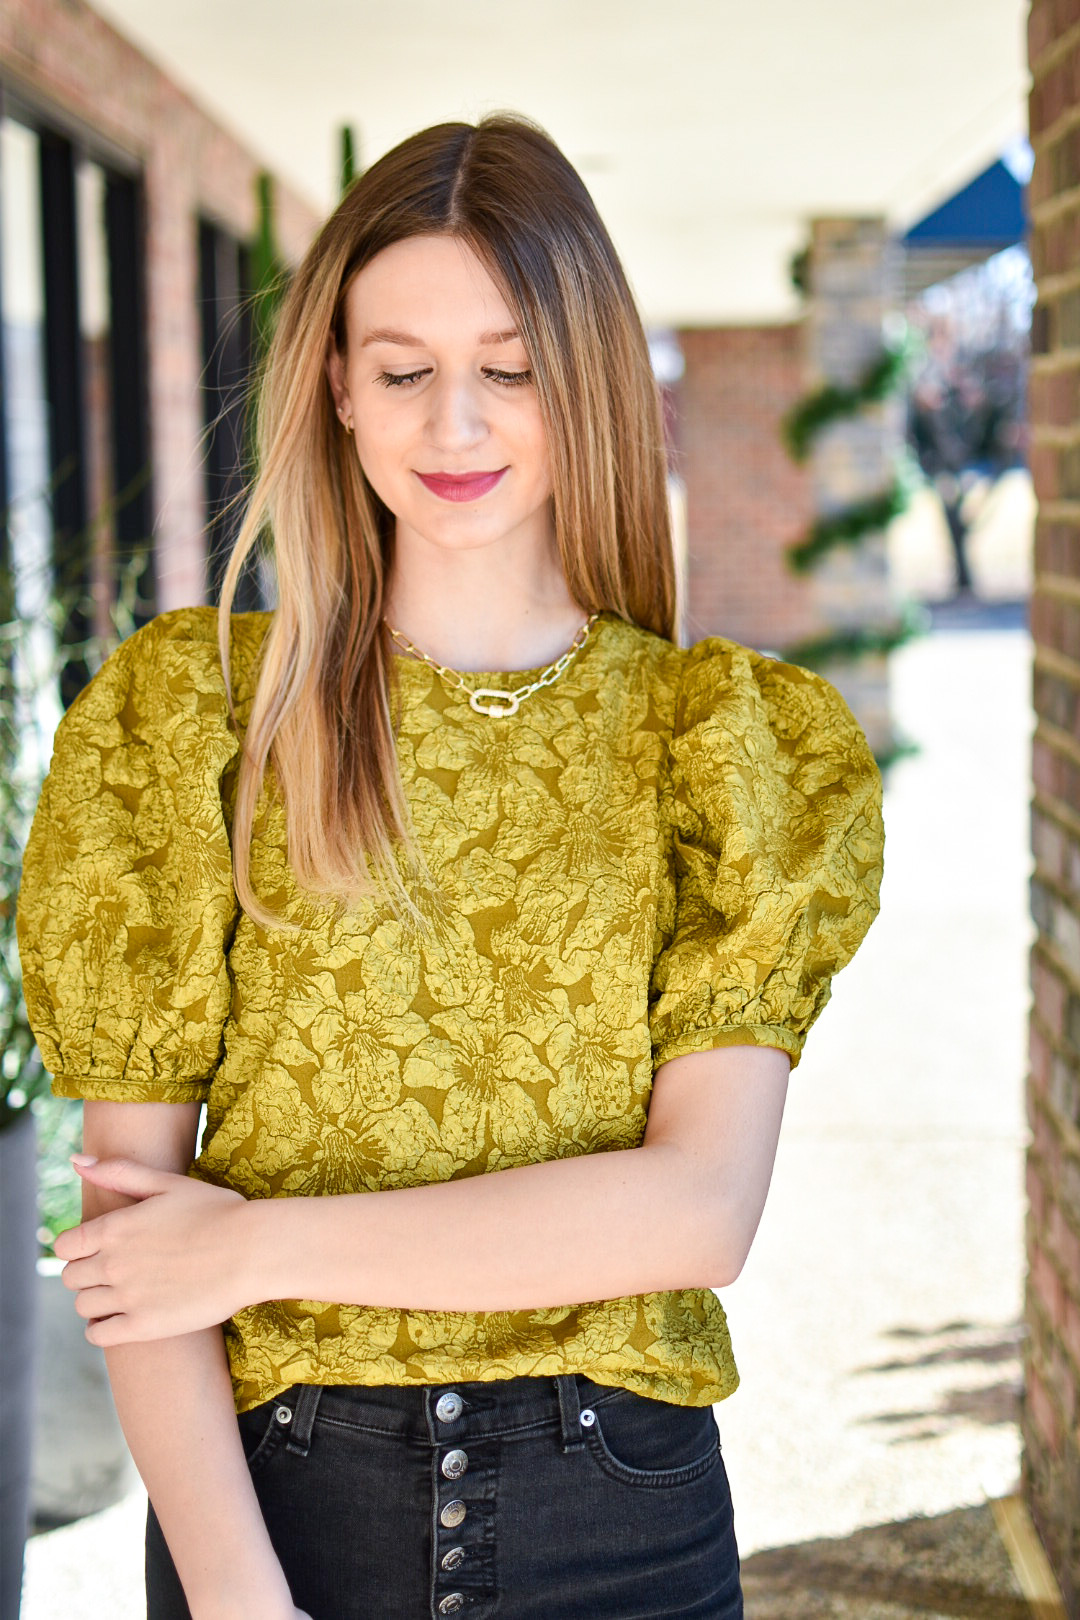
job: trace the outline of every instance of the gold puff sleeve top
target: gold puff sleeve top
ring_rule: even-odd
[[[831,977],[851,959],[877,910],[883,842],[879,774],[865,740],[837,691],[816,675],[714,639],[687,652],[672,727],[668,800],[676,877],[676,912],[671,939],[658,955],[653,975],[652,1031],[656,1064],[687,1052],[748,1040],[781,1048],[798,1064],[807,1031],[829,999]]]
[[[395,659],[398,760],[416,839],[430,874],[420,930],[368,900],[339,915],[297,891],[287,864],[284,812],[270,782],[259,800],[251,852],[254,887],[300,931],[260,927],[239,910],[232,887],[229,838],[239,743],[227,710],[212,609],[166,613],[125,642],[65,715],[24,860],[18,924],[28,1011],[55,1089],[63,1095],[136,1101],[206,1100],[208,1117],[194,1174],[257,1198],[383,1191],[641,1143],[655,1068],[683,1053],[746,1042],[780,1047],[797,1063],[806,1034],[876,913],[882,849],[879,776],[862,734],[838,694],[818,676],[717,639],[685,651],[605,613],[568,670],[506,719],[478,715],[425,664]],[[723,1309],[712,1291],[690,1289],[508,1314],[393,1310],[296,1299],[244,1309],[225,1328],[238,1409],[255,1405],[294,1383],[411,1384],[574,1372],[670,1401],[703,1405],[724,1398],[738,1383]],[[239,727],[247,715],[268,615],[234,616],[231,653]],[[473,685],[524,685],[536,672],[472,676]]]
[[[173,1101],[202,1100],[222,1054],[222,1032],[230,1007],[228,952],[237,915],[222,780],[237,756],[217,650],[211,635],[184,635],[183,616],[166,615],[124,642],[72,704],[57,729],[51,766],[25,851],[18,920],[25,998],[42,1058],[58,1094],[101,1099]]]

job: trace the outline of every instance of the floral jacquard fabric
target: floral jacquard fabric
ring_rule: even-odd
[[[25,857],[18,916],[27,1008],[59,1095],[134,1101],[206,1100],[207,1124],[194,1174],[252,1197],[316,1196],[411,1186],[641,1143],[655,1068],[677,1055],[748,1041],[782,1048],[797,1062],[806,1032],[876,913],[881,864],[880,778],[861,733],[836,691],[817,676],[718,639],[685,650],[604,614],[571,667],[509,718],[488,719],[417,660],[395,659],[399,765],[429,881],[420,898],[425,927],[400,921],[373,900],[337,914],[296,890],[287,861],[284,811],[269,782],[260,798],[251,853],[255,889],[301,931],[259,927],[236,904],[229,844],[239,741],[228,711],[212,609],[164,613],[121,646],[64,716]],[[508,1314],[377,1309],[287,1300],[243,1310],[225,1327],[238,1407],[248,1408],[296,1382],[410,1384],[574,1372],[676,1403],[702,1405],[724,1398],[738,1383],[722,1307],[712,1291],[695,1289]],[[239,728],[249,712],[268,615],[235,616],[231,656]]]

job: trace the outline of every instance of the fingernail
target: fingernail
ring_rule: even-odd
[[[89,1167],[97,1164],[97,1157],[82,1153],[72,1154],[70,1161],[75,1167]]]

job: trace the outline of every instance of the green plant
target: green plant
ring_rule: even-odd
[[[357,163],[355,135],[351,126],[345,125],[340,128],[340,194],[342,198],[358,177],[361,171]]]
[[[77,1101],[45,1095],[36,1098],[32,1106],[37,1128],[37,1178],[38,1240],[43,1253],[51,1255],[56,1237],[65,1230],[78,1223],[81,1217],[81,1184],[70,1163],[70,1156],[81,1149],[82,1131],[82,1107]]]

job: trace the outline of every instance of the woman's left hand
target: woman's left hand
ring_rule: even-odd
[[[82,1179],[138,1201],[65,1231],[56,1241],[55,1252],[66,1264],[62,1275],[65,1286],[77,1293],[76,1311],[88,1321],[86,1339],[99,1346],[173,1337],[221,1323],[252,1300],[244,1298],[247,1201],[237,1192],[123,1159],[94,1160],[79,1154],[72,1161]]]

